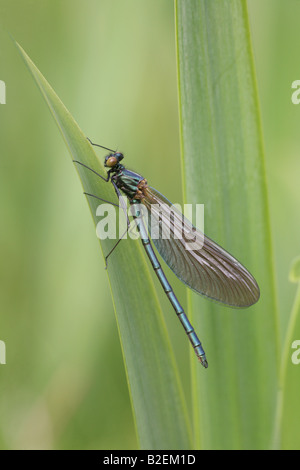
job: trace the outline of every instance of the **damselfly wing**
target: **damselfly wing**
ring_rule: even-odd
[[[152,242],[163,259],[179,279],[196,292],[215,301],[237,308],[249,307],[258,301],[260,294],[259,288],[254,278],[244,266],[230,254],[191,224],[168,199],[152,187],[148,187],[145,191],[145,197],[141,200],[148,210],[148,217],[149,233],[155,229],[155,225],[160,226],[157,230],[161,235],[157,238],[152,238]],[[186,249],[186,245],[191,241],[183,236],[192,233],[194,237],[192,245],[199,245],[191,249]],[[182,233],[182,237],[177,235]]]

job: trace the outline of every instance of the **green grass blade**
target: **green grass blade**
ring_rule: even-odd
[[[139,441],[142,448],[153,449],[189,449],[191,444],[191,435],[186,408],[175,362],[160,308],[139,241],[124,240],[109,261],[108,272],[122,347]],[[104,169],[91,146],[73,118],[42,75],[21,47],[17,44],[19,51],[48,105],[69,149],[73,160],[77,160],[92,168],[101,174],[105,175]],[[85,191],[99,196],[107,200],[117,202],[112,186],[103,182],[96,175],[80,166],[76,166]],[[95,223],[98,222],[95,212],[98,202],[90,197],[88,200]],[[105,254],[112,245],[105,241],[101,244]]]
[[[300,352],[299,354],[300,346],[300,257],[294,260],[290,274],[290,281],[298,284],[294,304],[291,312],[284,346],[281,371],[280,376],[280,383],[281,387],[279,396],[278,409],[278,419],[274,447],[286,450],[293,449],[298,450],[300,446],[299,425],[300,420],[299,405],[300,375]]]
[[[245,310],[235,310],[214,304],[193,294],[189,295],[192,319],[206,350],[209,366],[207,371],[199,370],[193,365],[193,389],[197,445],[206,448],[267,448],[271,445],[278,385],[279,351],[277,324],[277,309],[274,288],[274,279],[261,129],[255,77],[249,31],[246,2],[242,0],[176,0],[177,46],[179,83],[181,139],[185,194],[188,203],[205,203],[205,232],[235,256],[253,273],[261,289],[261,297],[257,305]]]

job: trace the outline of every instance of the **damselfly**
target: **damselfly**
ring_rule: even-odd
[[[188,337],[201,364],[206,368],[208,365],[204,350],[198,337],[187,317],[164,273],[151,244],[149,233],[145,225],[140,207],[144,206],[149,214],[148,221],[157,225],[163,233],[167,225],[163,221],[168,220],[169,224],[168,229],[169,237],[162,236],[152,240],[157,250],[166,263],[180,280],[194,291],[212,300],[237,308],[249,307],[258,301],[260,294],[259,288],[254,278],[241,263],[212,240],[197,229],[179,213],[173,210],[172,204],[161,194],[156,190],[148,185],[147,180],[139,174],[127,169],[120,163],[125,155],[89,141],[90,143],[112,152],[104,158],[104,166],[108,169],[106,178],[87,166],[80,162],[75,162],[92,171],[106,182],[111,182],[117,195],[121,208],[122,206],[122,192],[127,196],[136,225],[141,237],[142,243],[154,270]],[[190,233],[192,229],[193,235],[193,249],[186,249],[186,240],[184,236],[178,237],[175,233]],[[114,247],[107,256],[105,261],[121,240],[121,237]],[[102,201],[105,200],[95,195],[87,194]],[[154,206],[160,210],[151,210]],[[129,220],[127,216],[127,224],[129,229]]]

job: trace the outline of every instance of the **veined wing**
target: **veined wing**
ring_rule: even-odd
[[[213,300],[235,307],[247,307],[257,302],[260,295],[259,287],[250,272],[231,255],[197,229],[161,194],[153,188],[147,187],[144,192],[145,198],[141,199],[148,211],[148,225],[149,233],[159,231],[159,238],[152,238],[153,243],[164,260],[179,279],[196,292]],[[190,236],[192,232],[193,236],[192,249],[186,249],[187,244],[191,242]]]

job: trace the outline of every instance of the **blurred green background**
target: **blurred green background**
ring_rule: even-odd
[[[125,152],[127,165],[147,177],[150,184],[160,190],[172,201],[181,202],[181,187],[174,18],[173,0],[50,0],[0,0],[0,79],[5,81],[7,89],[6,105],[0,105],[0,191],[1,227],[0,340],[6,341],[7,365],[0,365],[0,449],[39,448],[135,449],[137,444],[115,318],[103,260],[86,200],[64,143],[44,102],[8,34],[12,34],[33,60],[73,115],[81,128],[93,141]],[[295,294],[295,286],[287,282],[291,260],[300,253],[299,188],[300,161],[297,148],[300,108],[291,103],[291,83],[300,78],[298,51],[300,2],[296,0],[250,0],[248,4],[263,124],[271,221],[282,340]],[[189,398],[188,344],[156,281],[170,331],[186,392]],[[184,304],[185,290],[170,273],[171,280]]]

